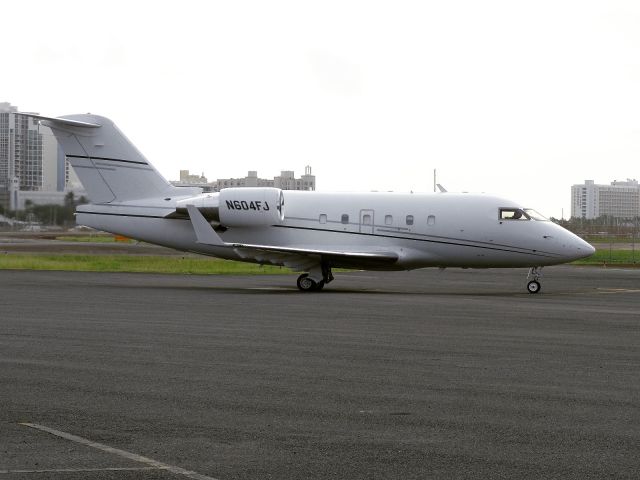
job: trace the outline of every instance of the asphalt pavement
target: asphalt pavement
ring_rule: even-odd
[[[558,267],[544,269],[541,294],[529,295],[525,288],[526,270],[432,270],[386,273],[358,272],[341,274],[320,293],[301,293],[295,287],[295,276],[197,276],[17,271],[0,271],[0,480],[6,479],[260,479],[639,478],[640,466],[640,270]]]

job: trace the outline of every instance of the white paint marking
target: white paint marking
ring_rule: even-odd
[[[55,436],[109,453],[117,455],[124,458],[148,465],[156,469],[161,469],[190,478],[198,480],[218,480],[213,477],[208,476],[192,471],[158,461],[153,459],[115,448],[71,434],[41,425],[30,423],[19,423],[21,425],[49,433]]]
[[[68,473],[89,472],[112,471],[150,471],[163,470],[156,467],[105,467],[103,468],[80,468],[50,469],[44,469],[26,470],[22,469],[4,470],[0,470],[0,474],[30,473]]]
[[[640,289],[636,289],[616,288],[598,288],[599,292],[598,293],[610,294],[613,293],[639,293]]]

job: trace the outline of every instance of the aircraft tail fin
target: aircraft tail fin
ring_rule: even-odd
[[[41,120],[42,124],[50,128],[53,132],[68,160],[74,169],[93,203],[104,203],[176,195],[179,188],[171,185],[146,159],[109,118],[89,114],[71,115],[55,118],[31,114],[24,114]]]

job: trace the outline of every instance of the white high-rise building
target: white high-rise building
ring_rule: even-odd
[[[42,136],[39,131],[37,122],[28,117],[16,115],[17,107],[3,101],[0,105],[0,202],[5,208],[16,209],[17,191],[37,191],[42,189]]]
[[[39,125],[38,121],[32,118],[17,114],[18,108],[6,102],[0,102],[0,205],[7,209],[14,210],[23,208],[26,200],[36,203],[62,203],[66,191],[70,189],[80,194],[85,193],[69,166],[51,130],[47,127]]]
[[[576,184],[571,187],[571,216],[576,218],[593,219],[604,215],[616,218],[630,219],[640,216],[640,186],[636,179],[628,179],[624,181],[614,181],[609,185],[595,184],[594,180],[586,180],[584,184]]]

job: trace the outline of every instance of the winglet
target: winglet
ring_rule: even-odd
[[[204,217],[194,205],[186,205],[189,216],[197,238],[197,243],[218,246],[227,246],[220,237],[206,220]]]
[[[66,126],[96,128],[101,126],[101,125],[93,123],[74,120],[62,118],[50,117],[44,116],[37,114],[22,112],[16,112],[16,114],[29,117],[48,122],[55,124]]]

